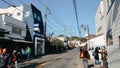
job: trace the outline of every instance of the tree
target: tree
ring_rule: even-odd
[[[73,36],[68,39],[70,40],[72,41],[73,40],[80,40],[80,38],[76,36]]]
[[[64,42],[56,38],[55,38],[51,40],[51,44],[52,43],[55,45],[63,45],[64,43]]]
[[[59,37],[63,37],[65,36],[61,34],[60,36],[59,34]]]

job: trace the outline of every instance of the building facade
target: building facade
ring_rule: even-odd
[[[120,45],[120,29],[119,31],[120,25],[119,26],[120,22],[120,19],[119,21],[120,15],[120,0],[101,0],[102,3],[103,1],[103,8],[104,6],[103,15],[103,20],[101,20],[100,19],[99,23],[102,23],[102,21],[104,21],[103,24],[105,25],[105,27],[103,31],[103,33],[104,33],[107,44]],[[95,24],[97,25],[96,28],[96,33],[97,31],[97,30],[99,27],[98,28],[99,24]],[[96,18],[97,16],[98,15],[100,14],[98,13],[96,13]],[[98,21],[97,19],[95,20]],[[99,6],[98,8],[100,8]]]
[[[26,41],[24,40],[28,41],[33,42],[34,46],[34,54],[36,55],[40,55],[45,53],[44,50],[44,46],[45,42],[44,37],[44,26],[43,24],[41,12],[33,5],[31,4],[28,5],[24,4],[25,5],[16,6],[18,7],[14,6],[11,6],[7,8],[3,9],[0,9],[0,18],[4,20],[2,22],[0,19],[0,28],[5,29],[5,30],[10,32],[9,34],[5,34],[5,38],[7,35],[7,37],[17,39],[23,40]],[[7,17],[6,15],[7,13]]]

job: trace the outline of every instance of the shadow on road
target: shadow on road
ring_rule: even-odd
[[[57,59],[52,59],[38,63],[30,63],[22,64],[23,66],[19,68],[35,68],[39,65],[52,61],[56,61],[61,59],[63,58],[55,58]]]
[[[89,63],[88,68],[93,68],[94,66],[94,64],[90,64]]]

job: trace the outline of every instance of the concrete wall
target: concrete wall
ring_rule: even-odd
[[[100,19],[96,18],[96,21],[102,23],[100,22],[104,21],[105,27],[103,31],[105,37],[104,37],[106,40],[106,35],[109,29],[113,30],[112,31],[113,43],[113,45],[119,45],[119,40],[120,32],[119,28],[120,30],[120,18],[119,20],[120,16],[120,0],[114,0],[113,4],[112,2],[111,4],[111,0],[100,0],[103,1],[104,11],[103,16],[104,16],[103,20],[98,20]],[[97,12],[96,13],[96,17],[98,17],[100,9],[100,7],[99,5]],[[100,27],[98,25],[102,26],[101,25],[97,23],[96,26],[97,24],[96,29],[96,30]]]
[[[90,47],[99,46],[106,46],[105,40],[104,39],[104,35],[101,35],[92,39],[90,39]]]

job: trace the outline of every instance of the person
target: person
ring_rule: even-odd
[[[82,47],[80,47],[80,52],[82,52]]]
[[[0,56],[2,53],[2,48],[0,46]]]
[[[28,60],[30,58],[31,48],[28,46],[26,50],[27,58]]]
[[[108,64],[107,60],[108,60],[107,56],[107,52],[106,48],[103,48],[102,51],[102,58],[103,64],[103,68],[108,68]]]
[[[83,61],[83,64],[84,68],[88,68],[88,61],[90,58],[90,56],[86,46],[84,46],[81,53],[80,52],[81,56],[83,52],[83,57],[81,57]]]
[[[99,59],[99,53],[102,53],[100,52],[99,51],[98,46],[97,48],[96,46],[95,51],[93,51],[94,55],[93,54],[95,61],[95,65],[97,65],[101,64],[100,60]]]
[[[21,61],[22,60],[26,59],[24,58],[25,56],[25,51],[22,47],[20,53],[21,57]]]
[[[9,53],[8,53],[6,48],[3,48],[2,53],[0,56],[0,68],[10,68],[10,62],[9,57]]]

